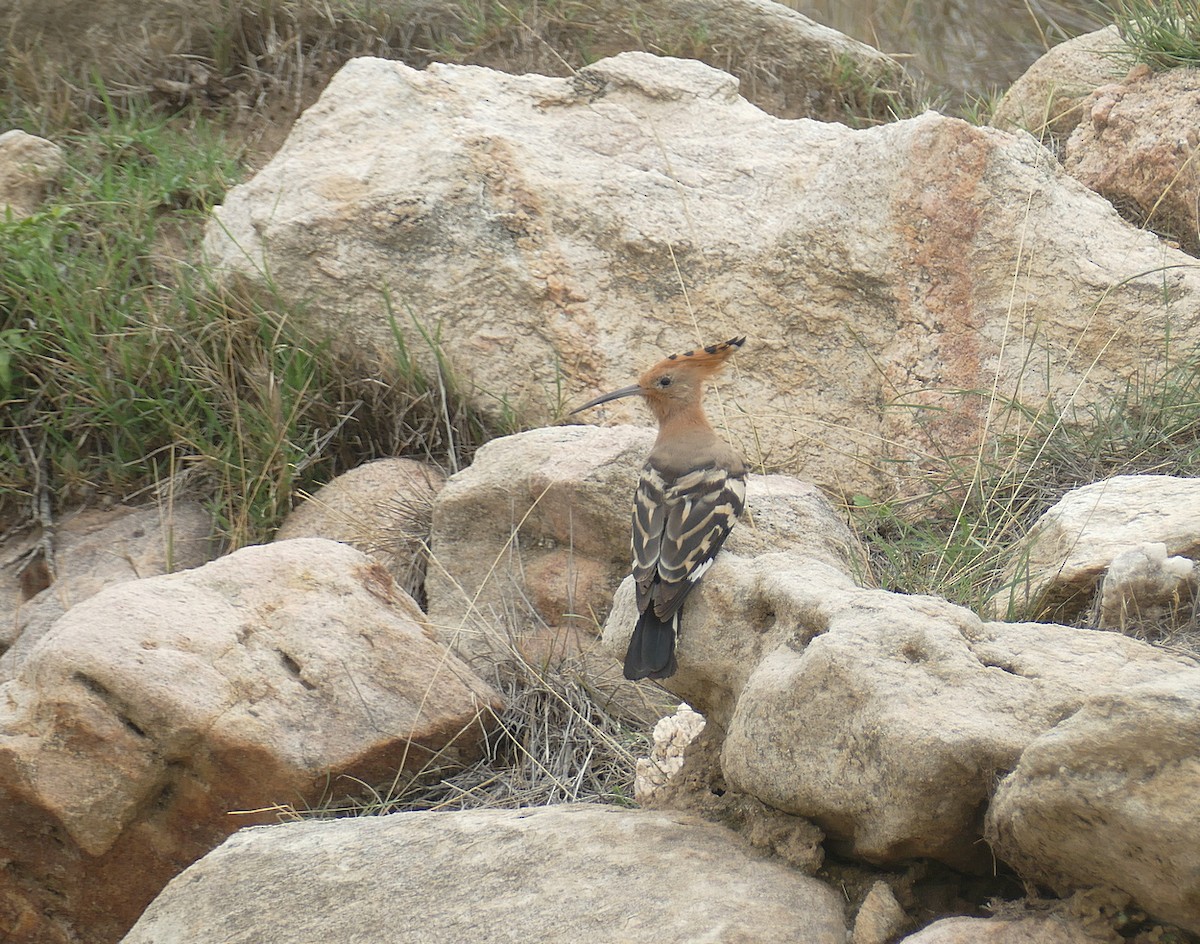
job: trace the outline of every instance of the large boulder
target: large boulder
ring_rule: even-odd
[[[193,571],[122,583],[78,603],[54,624],[0,688],[0,862],[0,927],[22,929],[18,941],[109,943],[125,931],[168,880],[243,824],[273,821],[282,804],[307,807],[419,768],[435,754],[448,761],[475,759],[485,730],[479,715],[500,710],[499,696],[422,629],[420,611],[394,584],[382,566],[343,544],[319,540],[298,540],[244,549]]]
[[[398,814],[377,818],[296,824],[240,832],[173,882],[126,936],[124,944],[253,944],[263,941],[388,941],[397,944],[484,944],[614,940],[666,944],[706,940],[763,944],[844,944],[847,929],[840,894],[819,881],[757,856],[729,831],[688,816],[596,806],[561,806],[540,809]]]
[[[394,351],[396,329],[426,368],[444,362],[484,409],[502,402],[533,424],[558,416],[565,403],[625,384],[660,356],[737,333],[751,336],[728,391],[715,404],[735,441],[755,465],[796,470],[842,494],[894,486],[924,492],[942,457],[975,453],[1006,401],[1084,405],[1117,390],[1159,356],[1164,336],[1183,346],[1200,340],[1200,275],[1184,256],[1121,220],[1109,203],[1072,180],[1034,140],[931,114],[865,130],[771,117],[739,97],[737,79],[697,62],[627,52],[560,79],[438,64],[423,71],[376,59],[356,59],[341,70],[271,162],[216,209],[205,239],[206,257],[219,269],[280,287],[328,335],[370,351]],[[638,415],[636,404],[617,400],[599,415],[621,422]]]
[[[721,553],[685,611],[679,649],[679,672],[663,684],[727,731],[720,764],[729,788],[757,797],[772,808],[813,820],[840,853],[884,864],[925,856],[965,869],[990,868],[991,857],[981,841],[984,815],[998,776],[1014,768],[1028,745],[1098,694],[1182,672],[1190,663],[1146,644],[1113,634],[1038,624],[985,623],[969,611],[932,597],[904,596],[856,586],[848,574],[787,552],[742,558],[733,550]],[[629,580],[619,591],[603,636],[611,654],[622,652],[636,617]]]
[[[1000,785],[988,814],[988,838],[997,854],[1027,878],[1061,893],[1099,885],[1123,892],[1154,917],[1200,934],[1200,754],[1200,671],[1195,669],[1136,685],[1116,686],[1084,703],[1079,710],[1028,745],[1015,769]]]

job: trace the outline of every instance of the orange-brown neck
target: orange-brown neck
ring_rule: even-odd
[[[704,413],[701,396],[682,400],[659,396],[649,395],[645,398],[658,423],[660,439],[674,435],[688,434],[700,430],[712,431],[712,427]]]

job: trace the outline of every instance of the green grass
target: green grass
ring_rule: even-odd
[[[402,346],[391,363],[359,363],[298,331],[293,313],[270,293],[232,286],[219,288],[191,264],[207,211],[240,175],[236,146],[202,115],[166,116],[151,109],[110,110],[106,117],[62,139],[70,163],[58,193],[33,218],[0,220],[0,510],[18,515],[48,495],[57,509],[98,498],[125,500],[166,486],[204,497],[230,547],[268,538],[300,490],[311,490],[338,472],[378,455],[419,455],[453,468],[465,463],[478,443],[511,428],[471,411],[440,355],[436,375],[426,375]],[[441,355],[436,329],[426,329],[423,341]]]
[[[1200,4],[1193,0],[1114,0],[1109,6],[1109,11],[1135,62],[1144,63],[1157,70],[1200,66]]]
[[[860,496],[853,501],[849,513],[870,554],[870,576],[881,587],[899,592],[935,594],[984,614],[1017,545],[1044,512],[1073,488],[1122,474],[1165,474],[1200,477],[1200,349],[1179,350],[1165,340],[1161,362],[1130,379],[1120,394],[1065,413],[1046,403],[1034,410],[1014,402],[995,405],[995,427],[1003,431],[973,455],[947,456],[927,495],[906,501],[876,501]],[[1189,647],[1196,648],[1195,626],[1177,625],[1173,632],[1190,636]],[[989,394],[977,391],[963,396],[980,397]]]

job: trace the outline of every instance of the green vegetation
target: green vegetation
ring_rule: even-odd
[[[1144,63],[1155,69],[1168,69],[1178,67],[1194,67],[1200,64],[1200,5],[1194,0],[1113,0],[1109,8],[1110,13],[1131,53],[1134,61]]]
[[[860,496],[852,505],[851,518],[869,550],[872,574],[883,588],[904,592],[937,594],[981,613],[992,595],[1002,588],[1002,574],[1017,542],[1042,514],[1070,489],[1120,474],[1200,475],[1200,350],[1177,351],[1165,342],[1163,360],[1130,380],[1120,395],[1065,413],[1047,403],[1035,411],[1014,402],[992,404],[994,439],[975,455],[942,457],[939,475],[927,495],[907,502],[874,502]],[[1169,641],[1200,649],[1200,625],[1191,613],[1184,622],[1165,633]],[[972,391],[961,395],[988,402],[990,391]],[[1147,635],[1164,635],[1161,627],[1147,628]]]
[[[440,357],[438,376],[428,377],[401,345],[392,364],[357,363],[300,333],[280,299],[234,286],[218,288],[187,260],[195,258],[204,215],[240,174],[236,145],[207,118],[191,112],[168,117],[146,106],[119,111],[110,103],[105,116],[62,138],[69,165],[58,193],[32,218],[0,220],[0,512],[13,515],[50,496],[56,509],[97,497],[122,500],[156,489],[183,489],[206,499],[230,547],[269,538],[300,489],[310,490],[344,469],[380,455],[415,454],[454,468],[482,441],[506,430],[467,410]],[[438,351],[436,332],[426,332],[425,341]]]

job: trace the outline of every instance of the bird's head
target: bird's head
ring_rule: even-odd
[[[637,383],[600,396],[572,411],[571,415],[612,400],[637,395],[644,397],[652,411],[660,422],[673,414],[694,406],[698,407],[702,398],[705,381],[719,372],[733,352],[742,346],[746,340],[745,336],[668,356],[641,374]]]

